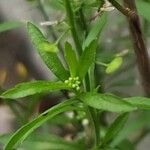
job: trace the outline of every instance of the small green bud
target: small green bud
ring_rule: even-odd
[[[114,72],[121,66],[123,61],[122,57],[117,57],[113,59],[108,65],[106,69],[106,73],[109,74]]]
[[[69,81],[73,80],[71,79],[73,78],[69,77]]]
[[[76,86],[76,84],[72,84],[72,88],[75,88]]]
[[[67,80],[65,80],[66,85],[68,83],[70,82]]]

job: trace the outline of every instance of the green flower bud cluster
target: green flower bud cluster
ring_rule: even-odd
[[[64,81],[66,82],[65,83],[71,87],[72,88],[78,91],[80,90],[80,86],[81,82],[79,81],[79,77],[69,77],[69,79]]]

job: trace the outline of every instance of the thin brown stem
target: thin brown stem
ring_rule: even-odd
[[[127,17],[129,25],[130,33],[132,38],[134,49],[136,55],[137,63],[140,75],[141,75],[142,84],[145,92],[146,96],[150,96],[150,64],[148,56],[148,53],[144,42],[142,33],[140,23],[139,17],[137,13],[136,8],[135,0],[124,0],[124,6],[135,12],[136,12],[134,18]]]
[[[129,18],[133,18],[136,17],[136,12],[132,9],[128,8],[130,7],[125,7],[119,4],[117,1],[113,0],[108,0],[114,7],[127,17]]]
[[[137,13],[136,7],[135,0],[123,0],[124,2],[124,6],[120,5],[119,3],[114,0],[109,0],[109,2],[111,2],[113,6],[115,6],[120,12],[126,16],[128,21],[130,32],[132,39],[135,53],[138,67],[141,78],[143,88],[146,95],[146,96],[150,97],[150,64],[148,56],[148,53],[144,42],[142,33],[140,23],[139,17]]]

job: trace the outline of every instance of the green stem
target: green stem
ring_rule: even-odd
[[[49,21],[49,17],[46,12],[41,1],[42,0],[38,0],[38,5],[39,9],[43,15],[43,16],[45,20],[45,21]],[[55,42],[57,40],[57,36],[52,27],[49,27],[48,30],[49,34],[52,35],[52,36]]]
[[[108,65],[108,64],[98,61],[95,62],[95,63],[102,66],[107,67]]]
[[[70,0],[63,0],[65,1],[65,5],[66,11],[68,18],[70,26],[73,39],[78,53],[78,55],[81,55],[82,51],[82,47],[80,41],[79,40],[79,36],[78,36],[75,24],[73,11],[71,7]]]
[[[97,110],[93,108],[88,106],[87,109],[88,110],[89,118],[91,122],[94,132],[95,142],[95,150],[98,150],[100,141],[100,128],[98,116]],[[90,77],[94,78],[93,72],[94,74],[93,70],[92,72],[88,73],[85,78],[85,83],[86,91],[90,91],[94,89],[95,87],[92,86],[93,82],[91,85],[90,79]],[[95,68],[91,68],[89,69],[93,69]],[[92,80],[94,81],[94,79],[91,79]]]
[[[80,43],[79,39],[75,25],[74,15],[71,7],[70,0],[63,0],[65,1],[65,5],[68,18],[72,34],[72,36],[74,40],[75,45],[79,56],[80,54],[81,56],[82,51],[82,47]],[[99,145],[100,138],[99,133],[100,129],[99,131],[99,127],[97,114],[95,111],[96,110],[90,107],[87,108],[87,109],[89,113],[88,114],[90,115],[88,115],[93,125],[95,136],[95,148],[98,149]],[[89,91],[91,86],[90,87],[90,83],[89,74],[87,74],[85,78],[85,91]]]

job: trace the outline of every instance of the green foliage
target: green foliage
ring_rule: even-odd
[[[61,80],[63,81],[67,79],[68,79],[69,75],[68,71],[66,71],[59,59],[56,53],[56,46],[55,48],[54,44],[48,44],[48,42],[41,32],[36,26],[31,23],[28,23],[27,27],[28,27],[29,36],[31,37],[31,40],[33,44],[39,53],[41,57],[50,70]],[[42,45],[46,45],[46,47],[41,47]]]
[[[83,44],[83,48],[85,48],[89,46],[89,45],[92,41],[97,39],[99,34],[101,33],[103,28],[104,28],[105,25],[107,20],[107,16],[105,12],[103,15],[102,13],[102,16],[97,19],[95,23],[92,27],[88,34],[88,35],[85,40]]]
[[[148,21],[150,21],[150,14],[149,16],[150,12],[150,3],[145,1],[137,0],[139,1],[136,1],[138,13],[144,18]]]
[[[92,41],[88,47],[86,47],[81,56],[79,60],[78,71],[77,70],[79,78],[82,80],[85,76],[90,66],[95,62],[96,48],[96,41],[94,41],[96,40]]]
[[[107,111],[116,112],[128,112],[136,110],[138,108],[135,106],[130,104],[130,103],[123,101],[123,99],[119,97],[113,95],[107,94],[101,94],[93,92],[87,92],[89,93],[82,94],[79,98],[85,103],[90,106],[94,108]]]
[[[53,107],[49,109],[45,112],[41,114],[36,118],[32,121],[28,123],[23,126],[14,134],[13,135],[10,139],[6,145],[4,149],[6,150],[10,150],[14,148],[15,145],[21,142],[30,134],[37,128],[47,121],[48,120],[57,115],[58,114],[59,114],[66,111],[78,109],[78,108],[71,106],[72,105],[78,104],[77,103],[77,101],[73,100],[69,101],[66,101]]]
[[[60,150],[77,150],[81,149],[79,150],[84,150],[83,147],[78,144],[69,142],[66,141],[61,139],[61,141],[59,138],[55,139],[51,138],[49,141],[34,141],[30,140],[30,141],[24,143],[22,147],[27,149],[31,149],[32,147],[32,149],[41,150],[45,149]]]
[[[70,88],[70,87],[63,83],[59,83],[46,81],[33,81],[35,82],[23,83],[19,84],[13,88],[5,92],[1,95],[1,98],[12,99],[22,98],[28,96],[36,94],[46,93],[54,91],[62,90],[66,89],[64,90],[69,90]]]
[[[124,126],[128,118],[128,113],[123,113],[125,114],[122,114],[119,116],[117,118],[110,126],[107,130],[106,134],[103,140],[102,145],[106,145],[109,144],[110,141],[115,139],[116,135],[117,136]]]
[[[104,35],[99,46],[99,37],[105,26],[107,21],[107,13],[100,10],[106,10],[112,7],[110,4],[99,0],[94,1],[86,0],[80,1],[60,0],[56,2],[48,0],[46,1],[36,1],[40,6],[38,7],[43,14],[45,18],[49,18],[48,13],[55,9],[58,10],[64,14],[64,9],[66,12],[66,18],[47,29],[49,29],[50,36],[52,35],[55,42],[49,42],[37,26],[29,22],[27,24],[28,33],[33,45],[44,62],[57,78],[57,82],[51,81],[36,81],[18,84],[13,88],[0,94],[0,98],[5,99],[16,99],[30,96],[30,101],[25,101],[23,104],[16,101],[6,100],[8,105],[17,103],[22,109],[13,107],[13,112],[19,112],[17,111],[23,112],[16,117],[20,119],[23,113],[23,126],[19,129],[8,139],[9,136],[5,137],[0,137],[2,145],[4,142],[5,144],[4,150],[11,150],[15,148],[26,149],[34,149],[41,150],[45,149],[62,150],[83,150],[87,149],[98,150],[115,150],[134,149],[134,145],[127,139],[129,135],[140,129],[149,130],[149,111],[144,111],[150,109],[150,98],[142,97],[131,97],[123,98],[120,87],[134,83],[130,81],[135,78],[132,74],[124,80],[115,81],[114,78],[119,78],[123,73],[123,77],[126,76],[124,70],[130,74],[129,68],[133,70],[133,64],[125,68],[123,61],[123,57],[129,52],[126,50],[122,51],[116,55],[114,49],[118,50],[121,46],[119,44],[123,38],[124,41],[123,46],[127,47],[129,42],[128,37],[123,37],[116,38],[114,35],[115,44],[110,42],[111,46],[110,51],[104,51],[110,48],[108,46],[104,46],[109,43]],[[28,123],[32,110],[37,103],[36,99],[41,93],[42,95],[56,91],[62,92],[61,96],[61,100],[67,97],[67,100],[61,102],[38,115]],[[69,142],[55,136],[49,135],[48,130],[51,125],[67,129],[73,138]],[[149,21],[150,8],[148,2],[140,0],[136,2],[139,14]],[[19,27],[22,24],[15,22],[6,22],[1,24],[0,25],[0,32],[2,32]],[[120,96],[106,93],[106,91],[113,92],[107,88],[105,77],[108,73],[110,84],[113,88],[119,86],[119,90],[114,91]],[[115,112],[118,117],[107,127],[106,119],[104,114],[109,114]],[[137,116],[132,120],[128,122],[128,117],[130,112],[134,112]],[[39,133],[40,133],[40,139],[34,132],[37,128],[42,126]],[[67,40],[73,39],[75,45],[66,41],[66,37],[63,37],[67,34]],[[96,68],[94,63],[99,64],[105,68]],[[30,138],[22,144],[22,143],[30,134]],[[125,59],[133,61],[133,57]],[[64,56],[64,58],[59,57],[59,52],[61,52],[61,56]],[[67,33],[69,27],[71,35]],[[121,19],[116,21],[123,23]],[[24,103],[27,105],[24,110]],[[59,118],[53,118],[59,115]],[[109,26],[113,26],[111,22]],[[54,7],[52,10],[50,6]],[[92,134],[88,132],[91,130]],[[104,9],[105,6],[109,7]],[[59,37],[56,35],[62,35]],[[74,45],[76,49],[73,49]],[[68,136],[68,134],[63,136]]]
[[[111,144],[112,147],[114,147],[119,144],[124,140],[128,138],[130,136],[131,136],[138,131],[140,131],[144,129],[145,127],[149,127],[150,125],[150,116],[149,118],[150,112],[148,111],[143,111],[145,112],[141,112],[139,116],[138,114],[134,119],[130,120],[125,124],[124,128],[122,128],[121,132],[117,135],[115,139],[114,138]]]
[[[150,98],[142,97],[128,97],[130,98],[125,98],[124,100],[137,107],[140,109],[150,109]]]
[[[67,42],[65,44],[65,49],[64,53],[67,64],[68,64],[71,76],[72,77],[76,77],[78,62],[77,61],[77,57],[74,50],[73,50],[71,45]]]

